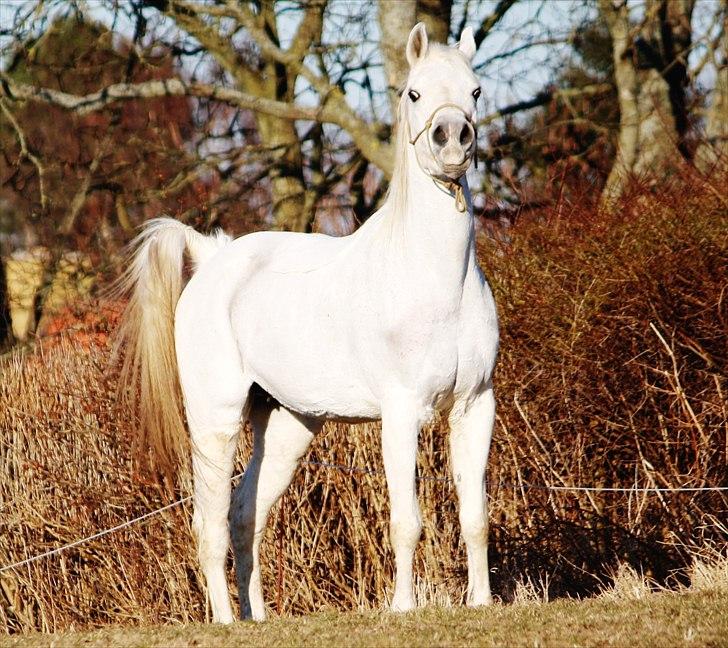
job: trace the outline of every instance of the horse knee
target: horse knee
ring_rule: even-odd
[[[187,415],[190,422],[190,434],[193,446],[193,458],[197,457],[212,466],[216,466],[212,460],[221,456],[226,456],[230,454],[230,446],[235,447],[240,430],[240,418],[242,411],[243,406],[211,412],[204,412],[204,424],[200,421],[203,417],[194,414],[191,408],[187,408]]]
[[[483,542],[487,540],[488,528],[488,522],[483,512],[474,511],[472,512],[461,512],[459,517],[462,537],[467,544]]]
[[[393,516],[390,520],[390,536],[393,547],[403,546],[409,548],[413,548],[419,540],[422,529],[422,523],[418,512],[411,515],[403,516]]]

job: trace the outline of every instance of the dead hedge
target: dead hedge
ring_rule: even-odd
[[[726,370],[728,363],[728,212],[725,196],[676,183],[659,194],[634,195],[616,215],[597,214],[577,206],[560,205],[510,229],[506,243],[481,236],[478,252],[499,304],[502,342],[496,377],[498,416],[489,474],[492,578],[495,594],[509,601],[519,580],[529,577],[548,588],[550,596],[589,594],[599,588],[617,562],[630,563],[659,582],[686,579],[691,556],[706,546],[725,547],[728,536],[728,495],[724,492],[595,492],[546,490],[543,486],[645,487],[728,486],[728,431]],[[170,501],[160,488],[134,470],[130,449],[135,422],[114,404],[114,374],[109,372],[105,317],[95,321],[99,336],[57,335],[0,358],[0,567],[109,527]],[[389,516],[376,425],[326,425],[279,508],[274,509],[263,556],[266,597],[282,614],[299,614],[327,607],[347,609],[383,605],[393,572],[385,525]],[[0,576],[0,628],[11,633],[35,629],[49,631],[103,625],[201,620],[206,617],[205,598],[190,532],[190,511],[187,502],[147,521]],[[419,600],[447,604],[463,600],[466,560],[458,535],[455,497],[447,478],[446,430],[438,420],[423,433],[417,466],[425,530],[416,557]],[[240,470],[249,451],[249,434],[243,434]],[[189,484],[181,479],[178,496],[188,495]]]

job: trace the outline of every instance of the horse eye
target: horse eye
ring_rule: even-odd
[[[481,88],[477,88],[477,89],[473,91],[472,95],[475,100],[477,101],[481,95]]]
[[[413,103],[417,101],[420,97],[420,94],[416,91],[411,89],[408,93],[409,98],[410,98]]]

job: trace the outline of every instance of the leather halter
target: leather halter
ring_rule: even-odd
[[[474,120],[469,117],[463,108],[456,104],[452,103],[444,103],[434,109],[422,128],[414,137],[409,139],[409,143],[414,146],[417,142],[421,135],[430,129],[437,113],[441,110],[447,108],[453,108],[462,112],[467,122],[472,126],[474,133],[474,144],[475,148],[474,155],[476,170],[477,168],[477,129]],[[453,195],[455,199],[456,209],[461,213],[466,211],[467,207],[463,188],[459,181],[449,180],[443,180],[435,177],[428,173],[422,166],[416,154],[415,158],[423,172],[430,176],[434,183],[447,191]],[[431,146],[430,137],[427,138],[428,148],[433,159],[436,158]],[[408,121],[408,128],[411,137],[411,127]]]

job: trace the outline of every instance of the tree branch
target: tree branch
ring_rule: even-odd
[[[68,235],[72,232],[77,218],[84,204],[89,193],[93,177],[112,142],[111,136],[107,134],[90,164],[83,179],[72,200],[69,208],[63,218],[59,226],[59,232],[64,235]]]
[[[198,83],[190,83],[177,79],[155,80],[137,83],[119,83],[108,86],[100,91],[80,96],[46,88],[41,88],[16,82],[0,71],[0,96],[12,100],[30,100],[58,106],[82,115],[96,111],[116,102],[138,99],[150,99],[177,96],[186,96],[213,99],[241,108],[255,111],[286,119],[337,122],[326,108],[309,108],[259,97],[228,88]]]
[[[304,16],[302,19],[289,49],[289,53],[302,61],[313,41],[320,40],[323,25],[324,12],[327,3],[326,0],[310,0],[307,4]]]
[[[199,42],[204,50],[210,53],[223,69],[227,71],[236,82],[238,86],[247,92],[255,92],[262,84],[259,72],[251,69],[247,61],[237,52],[230,38],[224,38],[218,30],[214,28],[204,20],[203,15],[210,15],[218,18],[222,17],[235,18],[230,12],[223,7],[215,6],[203,6],[191,3],[174,3],[164,11],[182,29]]]
[[[15,131],[21,150],[20,157],[28,159],[36,168],[38,173],[40,198],[41,200],[41,212],[46,213],[48,206],[48,197],[45,188],[45,169],[37,156],[28,149],[26,137],[16,118],[7,106],[2,94],[0,94],[0,109],[6,117]],[[3,79],[2,87],[4,91],[5,84]]]
[[[391,145],[381,141],[372,127],[361,119],[348,104],[341,88],[331,84],[325,79],[315,74],[300,58],[279,48],[258,25],[255,17],[246,5],[237,5],[230,0],[226,0],[226,5],[229,10],[235,12],[238,20],[257,44],[264,56],[291,68],[294,72],[307,80],[319,96],[322,104],[321,110],[335,114],[336,118],[328,120],[342,127],[350,136],[366,157],[381,169],[387,176],[391,176],[393,168],[393,158]]]
[[[608,92],[615,87],[611,84],[607,83],[587,85],[579,88],[547,89],[540,92],[533,98],[512,104],[487,115],[478,121],[478,126],[487,125],[505,116],[547,104],[555,99],[562,98],[569,98],[581,96],[592,96]]]
[[[474,35],[476,46],[478,48],[493,29],[500,21],[506,13],[518,0],[499,0],[499,1],[492,13],[483,20]]]
[[[545,38],[525,43],[512,49],[495,54],[489,57],[474,68],[477,72],[484,69],[489,65],[496,61],[512,57],[520,53],[533,47],[552,45],[573,44],[576,33],[574,30],[569,36],[561,37]]]

